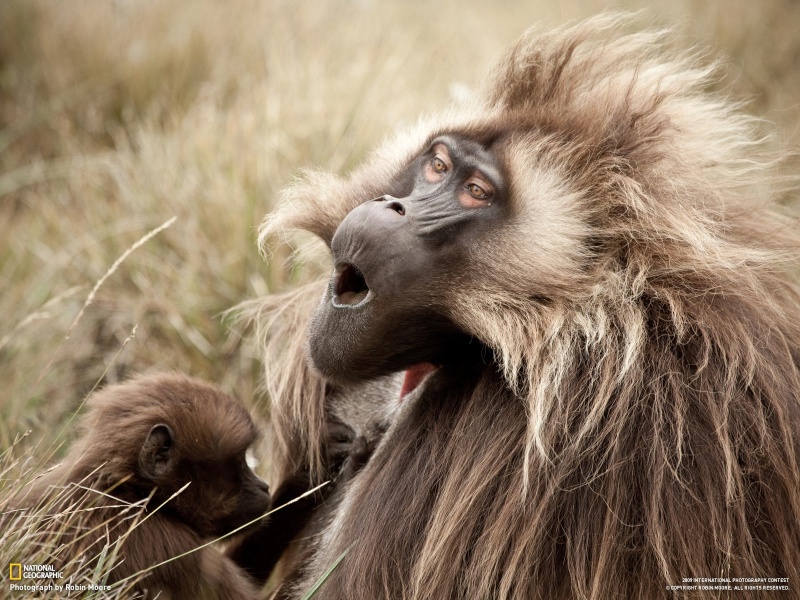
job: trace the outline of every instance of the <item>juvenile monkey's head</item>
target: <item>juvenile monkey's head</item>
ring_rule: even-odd
[[[120,385],[111,386],[92,396],[88,402],[88,412],[83,422],[85,433],[80,450],[84,462],[91,456],[95,462],[105,461],[102,470],[109,482],[125,481],[125,485],[141,491],[142,498],[154,491],[154,507],[168,500],[162,510],[189,526],[203,536],[221,535],[257,517],[268,509],[270,500],[267,484],[252,472],[244,455],[257,439],[257,429],[243,405],[215,387],[175,373],[141,377]],[[186,490],[169,499],[187,484]]]

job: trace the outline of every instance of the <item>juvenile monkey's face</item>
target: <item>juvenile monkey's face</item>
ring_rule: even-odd
[[[267,483],[255,474],[247,463],[244,452],[234,456],[218,465],[216,477],[210,469],[207,475],[208,483],[217,490],[220,500],[216,503],[216,507],[209,507],[209,513],[218,515],[213,519],[213,535],[222,535],[235,529],[264,514],[270,507],[271,499]],[[213,497],[214,493],[208,496]]]
[[[264,480],[257,476],[247,464],[244,451],[231,456],[213,460],[195,462],[184,459],[177,465],[178,481],[191,482],[184,492],[175,499],[175,506],[182,514],[182,519],[202,535],[215,537],[226,534],[262,515],[269,510],[271,500],[268,486]]]
[[[226,534],[265,513],[271,505],[268,484],[256,475],[247,463],[246,453],[256,440],[256,429],[249,415],[242,406],[225,399],[224,403],[215,406],[221,410],[213,414],[217,419],[191,422],[192,415],[183,414],[183,423],[176,419],[171,426],[163,422],[152,426],[141,448],[138,464],[139,475],[148,487],[155,487],[155,500],[158,504],[166,503],[164,509],[204,537]]]

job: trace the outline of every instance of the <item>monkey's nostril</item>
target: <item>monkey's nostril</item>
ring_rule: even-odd
[[[393,201],[387,205],[387,208],[393,210],[399,214],[399,215],[404,216],[405,214],[405,208],[401,203],[397,201]]]

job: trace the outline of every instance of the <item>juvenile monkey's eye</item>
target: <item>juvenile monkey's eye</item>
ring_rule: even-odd
[[[471,183],[466,186],[468,192],[475,198],[480,199],[486,199],[490,194],[477,184]]]
[[[442,173],[447,171],[447,167],[443,160],[442,161],[437,155],[432,162],[432,166],[435,171]]]

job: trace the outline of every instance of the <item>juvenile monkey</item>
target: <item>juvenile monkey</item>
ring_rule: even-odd
[[[247,599],[259,597],[257,587],[235,562],[210,546],[157,567],[162,562],[192,550],[258,517],[270,508],[269,486],[248,467],[244,454],[256,439],[257,429],[244,406],[208,383],[172,373],[140,377],[124,384],[108,387],[89,398],[80,439],[73,445],[61,465],[22,490],[12,505],[28,513],[20,523],[28,519],[48,524],[47,530],[60,531],[59,549],[54,552],[67,572],[75,560],[96,561],[101,551],[118,541],[119,553],[107,583],[114,583],[151,568],[132,588],[147,598],[195,599]],[[146,511],[135,526],[120,517],[120,504],[146,503]],[[65,519],[61,524],[40,518],[43,512]]]

